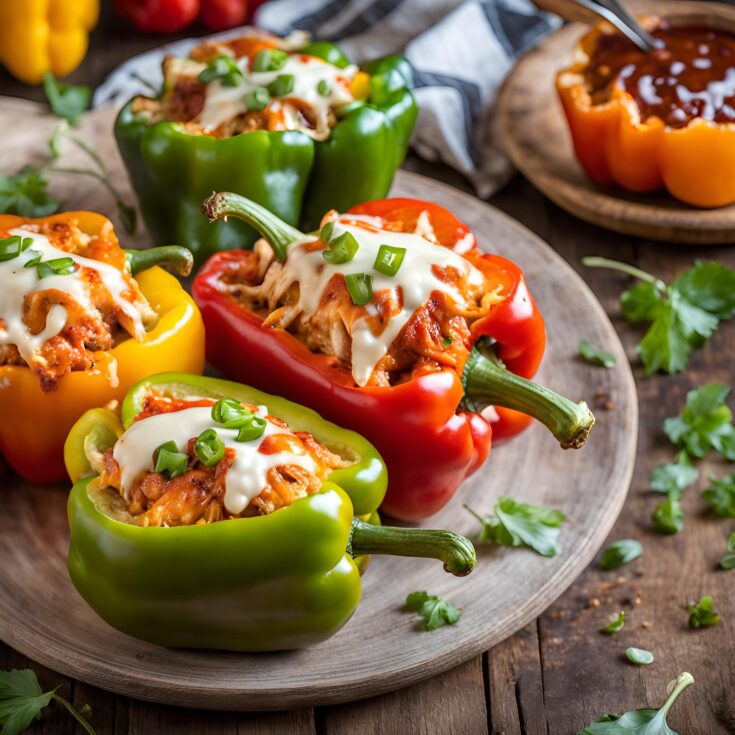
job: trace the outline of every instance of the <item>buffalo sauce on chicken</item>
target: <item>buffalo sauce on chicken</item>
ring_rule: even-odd
[[[100,476],[95,482],[98,487],[112,487],[119,491],[136,523],[143,526],[172,526],[202,524],[239,517],[266,515],[319,491],[329,471],[349,464],[306,432],[291,432],[284,421],[261,411],[269,424],[269,429],[260,440],[251,442],[243,462],[238,467],[238,455],[245,451],[246,445],[229,442],[222,458],[214,467],[207,467],[198,460],[194,450],[196,435],[186,438],[183,448],[189,459],[184,474],[171,478],[164,473],[153,471],[155,449],[170,438],[170,434],[153,436],[145,449],[147,468],[139,472],[128,488],[124,485],[126,452],[118,450],[125,439],[125,433],[115,446],[89,460]],[[146,397],[144,407],[126,434],[155,417],[170,416],[178,428],[180,436],[185,436],[192,411],[211,413],[212,399],[184,400],[164,396],[152,391]],[[264,461],[266,468],[259,486],[258,479],[245,507],[233,507],[228,502],[228,484],[236,473],[257,473],[258,459]],[[211,425],[222,437],[227,431],[212,421]],[[255,411],[260,407],[243,404],[245,408]]]

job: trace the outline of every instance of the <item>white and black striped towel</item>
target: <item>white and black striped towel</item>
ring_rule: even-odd
[[[529,0],[272,0],[261,7],[255,19],[257,25],[282,36],[295,29],[308,31],[316,38],[337,41],[350,58],[362,62],[395,52],[404,53],[413,65],[416,77],[415,93],[421,112],[411,144],[417,154],[429,160],[441,160],[468,177],[481,198],[488,197],[507,181],[513,169],[501,150],[495,130],[494,108],[498,90],[517,57],[561,22],[554,16],[539,12]],[[161,86],[160,62],[166,53],[181,55],[198,43],[199,39],[181,41],[131,59],[119,66],[95,92],[95,107],[112,101],[119,105],[133,94],[146,93],[148,85]],[[238,35],[237,28],[219,36]]]

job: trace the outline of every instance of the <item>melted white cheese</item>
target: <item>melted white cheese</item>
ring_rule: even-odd
[[[435,275],[433,267],[454,269],[461,274],[469,284],[480,286],[485,282],[482,273],[462,257],[448,248],[431,242],[415,233],[398,233],[385,230],[372,231],[345,221],[363,221],[379,229],[380,219],[362,215],[343,215],[334,222],[332,239],[348,231],[358,240],[359,248],[354,258],[347,263],[332,265],[323,260],[322,250],[308,251],[307,247],[315,238],[294,243],[290,246],[281,277],[280,287],[284,292],[291,283],[298,282],[300,286],[300,300],[297,308],[308,318],[317,310],[326,286],[335,274],[369,273],[373,278],[373,294],[383,289],[400,289],[401,311],[389,321],[380,334],[374,334],[365,317],[357,318],[352,327],[352,372],[355,382],[360,386],[366,385],[377,363],[387,352],[391,344],[414,313],[436,291],[447,294],[458,304],[464,304],[464,298],[458,290]],[[401,267],[395,276],[384,275],[372,269],[382,244],[405,248],[406,252]],[[374,305],[368,303],[365,316],[378,315]]]
[[[289,56],[283,68],[270,72],[248,72],[248,57],[243,57],[236,62],[243,72],[241,83],[236,86],[225,86],[216,80],[207,85],[205,104],[198,121],[206,129],[213,130],[229,120],[247,111],[245,96],[257,87],[266,87],[279,76],[289,74],[294,76],[293,90],[285,98],[275,98],[271,103],[271,107],[282,104],[287,130],[301,130],[317,140],[322,140],[329,136],[329,112],[334,107],[350,103],[354,100],[348,85],[357,73],[358,67],[352,65],[342,69],[315,57],[295,54]],[[304,101],[314,112],[316,120],[316,129],[304,127],[294,108],[286,102],[290,97]],[[319,95],[318,86],[322,80],[329,86],[329,94],[325,96]]]
[[[132,303],[121,295],[130,288],[119,270],[108,264],[64,251],[52,245],[47,237],[20,227],[9,230],[9,234],[33,239],[32,245],[17,257],[0,263],[0,318],[5,324],[5,328],[0,328],[0,345],[15,345],[26,363],[30,364],[43,344],[61,332],[66,325],[67,313],[62,304],[52,304],[47,315],[45,328],[38,334],[33,335],[23,321],[24,301],[29,294],[41,291],[54,290],[63,292],[90,314],[95,312],[90,300],[87,282],[82,278],[80,266],[96,271],[105,288],[109,291],[115,302],[131,319],[135,327],[135,336],[141,338],[145,332],[141,315]],[[43,261],[71,257],[78,267],[73,273],[66,275],[50,275],[40,280],[35,266],[25,268],[23,264],[35,257],[40,252]]]
[[[153,453],[161,444],[174,440],[180,452],[186,453],[188,441],[206,429],[214,428],[226,446],[236,451],[235,461],[226,474],[225,481],[226,490],[224,504],[228,512],[236,515],[242,513],[253,498],[259,495],[266,486],[268,469],[285,465],[295,465],[313,473],[317,469],[313,458],[307,453],[299,455],[287,451],[271,454],[263,454],[259,449],[264,439],[272,434],[293,434],[268,420],[263,436],[250,441],[240,442],[236,440],[238,429],[226,429],[211,419],[211,407],[193,407],[177,411],[154,415],[133,423],[118,440],[113,449],[113,458],[118,462],[121,472],[121,490],[128,501],[134,485],[144,473],[154,471]],[[268,414],[266,406],[259,406],[256,414],[263,419]]]

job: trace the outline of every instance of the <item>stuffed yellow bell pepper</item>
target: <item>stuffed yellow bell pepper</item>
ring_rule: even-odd
[[[197,373],[203,370],[204,334],[199,310],[175,278],[154,265],[166,261],[185,274],[191,270],[192,256],[186,249],[174,246],[142,251],[125,251],[120,247],[109,219],[92,212],[71,212],[35,219],[0,214],[0,442],[0,454],[26,480],[40,484],[64,479],[63,444],[70,428],[84,411],[122,398],[133,383],[161,370],[179,370]]]
[[[87,52],[90,31],[96,26],[99,13],[99,0],[3,0],[0,4],[0,62],[16,77],[27,84],[39,84],[47,71],[58,77],[66,76],[80,64]]]

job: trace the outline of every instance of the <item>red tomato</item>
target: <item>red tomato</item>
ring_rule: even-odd
[[[200,19],[209,29],[218,31],[235,27],[244,23],[248,15],[250,3],[246,0],[202,0],[201,6]]]
[[[115,8],[119,14],[128,19],[136,30],[147,33],[172,33],[184,29],[196,19],[200,9],[200,0],[115,0]]]

